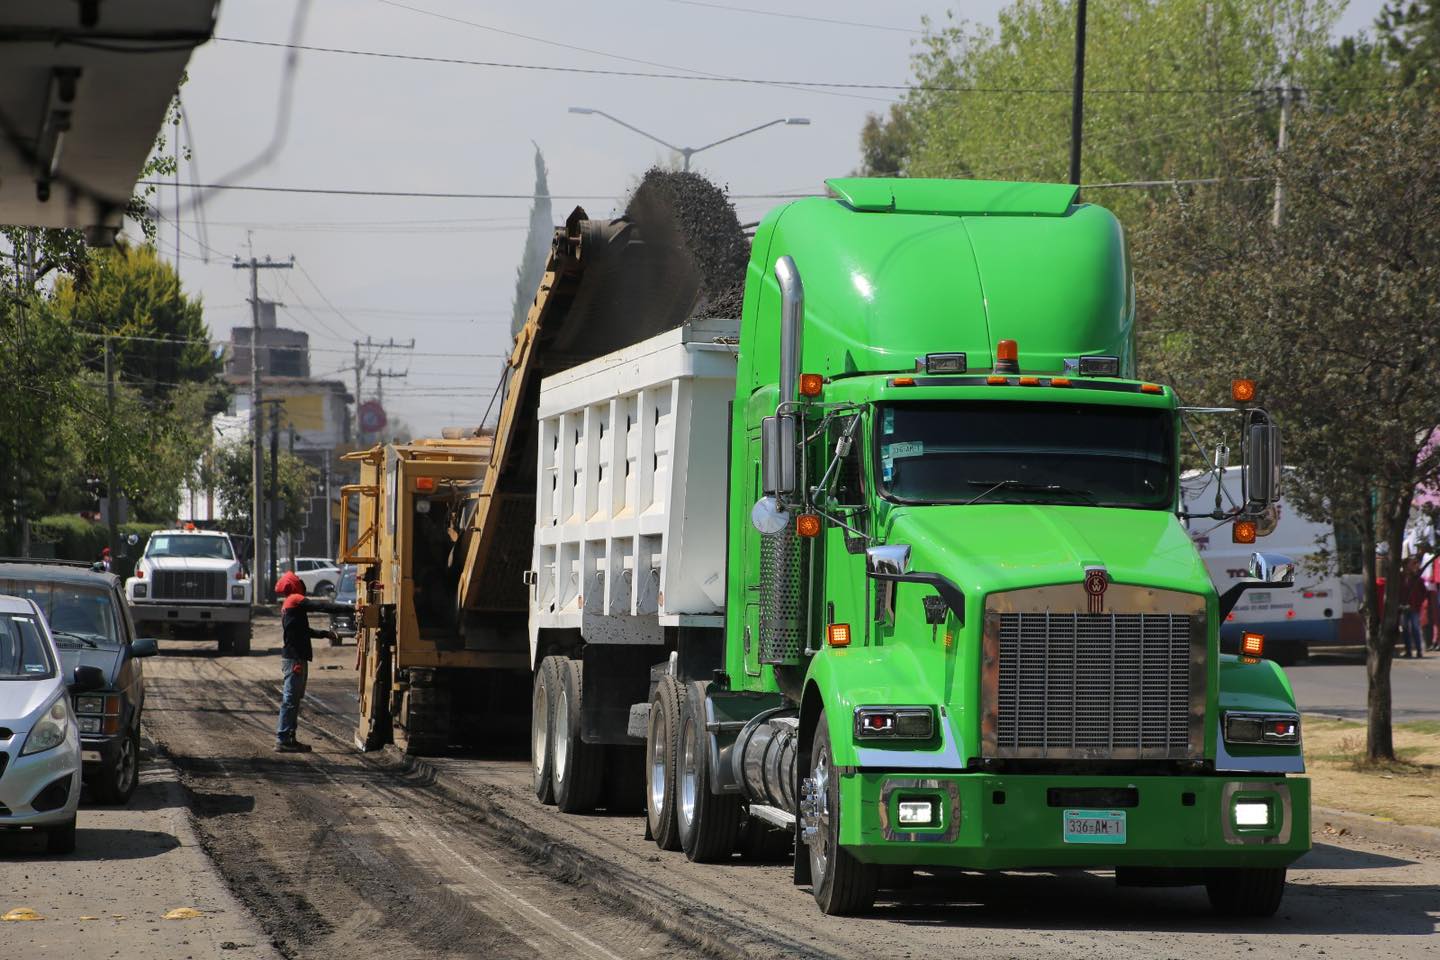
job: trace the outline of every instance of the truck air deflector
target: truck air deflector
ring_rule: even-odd
[[[1064,216],[1075,202],[1079,188],[1073,185],[1020,182],[909,178],[854,178],[831,178],[825,182],[840,201],[856,211],[965,216],[1003,215]]]

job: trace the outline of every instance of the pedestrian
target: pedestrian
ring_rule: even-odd
[[[1421,628],[1421,611],[1427,599],[1425,587],[1421,574],[1418,557],[1406,558],[1401,582],[1403,591],[1401,595],[1402,607],[1402,629],[1405,645],[1404,658],[1410,658],[1413,646],[1415,658],[1423,658],[1424,645]]]
[[[294,572],[286,572],[276,583],[276,594],[282,597],[282,663],[283,693],[276,733],[275,752],[309,752],[313,748],[296,738],[300,705],[306,689],[309,663],[313,658],[312,638],[337,638],[332,631],[310,629],[307,612],[320,610],[329,604],[306,600],[304,584]]]
[[[100,564],[104,572],[110,572],[112,568],[111,555],[111,549],[107,546],[102,549],[100,556]]]

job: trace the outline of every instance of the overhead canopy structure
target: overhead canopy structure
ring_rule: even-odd
[[[212,36],[219,0],[8,0],[0,5],[0,224],[85,229],[90,243],[109,243],[119,230],[123,213],[193,49]]]

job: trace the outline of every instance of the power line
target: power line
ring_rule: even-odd
[[[532,201],[542,199],[569,201],[625,199],[625,195],[606,193],[543,195],[531,193],[475,193],[326,188],[229,184],[189,184],[181,183],[181,187],[195,187],[207,190],[228,190],[257,192],[365,197],[385,197],[431,199],[491,199]],[[819,194],[780,194],[759,193],[755,194],[734,194],[727,196],[728,200],[753,199],[797,199]],[[139,185],[173,185],[156,181],[139,181]]]
[[[904,33],[915,35],[922,34],[921,30],[887,25],[811,16],[707,2],[700,0],[669,0],[669,2],[691,6],[774,17],[779,18]]]
[[[357,333],[365,332],[334,305],[319,287],[301,264],[299,268],[301,274],[330,309],[348,326]]]

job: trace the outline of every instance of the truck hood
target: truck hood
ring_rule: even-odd
[[[912,545],[911,570],[944,573],[972,597],[1021,588],[1083,581],[1086,566],[1104,566],[1112,582],[1202,594],[1213,593],[1212,583],[1185,529],[1173,514],[1165,511],[1027,504],[981,504],[965,506],[897,507],[891,513],[887,542]]]
[[[142,562],[153,570],[178,571],[228,571],[233,565],[235,561],[215,558],[155,557],[147,557]]]

